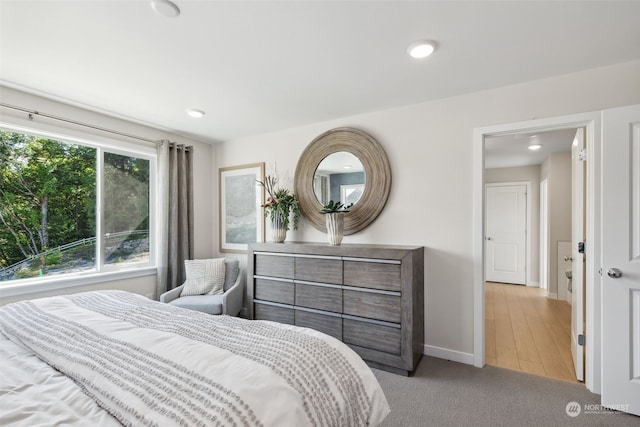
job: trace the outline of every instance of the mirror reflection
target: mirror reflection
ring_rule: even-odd
[[[330,200],[342,202],[345,206],[352,203],[356,204],[364,192],[366,180],[364,169],[360,160],[354,155],[348,152],[342,151],[330,154],[321,161],[314,174],[313,185],[315,195],[318,201],[323,205],[327,204]]]

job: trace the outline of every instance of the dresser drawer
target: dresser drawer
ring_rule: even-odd
[[[286,256],[266,254],[256,254],[254,260],[255,265],[254,268],[254,274],[260,276],[265,276],[294,279],[294,258],[291,256]]]
[[[255,285],[254,298],[258,300],[263,300],[292,305],[294,304],[294,284],[292,281],[288,282],[282,281],[272,280],[261,278],[255,278]]]
[[[401,265],[398,263],[381,263],[365,261],[350,261],[344,260],[344,285],[363,287],[393,291],[400,291],[401,287]]]
[[[254,315],[256,320],[267,320],[281,323],[290,324],[294,325],[294,312],[293,308],[289,308],[274,306],[273,305],[261,304],[256,302],[254,305]]]
[[[343,277],[342,266],[342,260],[333,258],[298,257],[295,257],[295,279],[299,280],[335,284],[342,284]]]
[[[401,296],[382,294],[363,291],[358,291],[343,289],[343,313],[351,315],[396,323],[401,323]]]
[[[306,284],[295,282],[295,305],[340,313],[342,310],[342,290],[338,287]]]
[[[401,350],[401,329],[393,327],[356,320],[348,319],[343,319],[343,341],[348,344],[356,345],[361,347],[368,348],[393,354],[400,354]]]
[[[333,316],[296,309],[295,312],[295,325],[309,328],[317,330],[333,337],[339,340],[342,340],[342,318]]]

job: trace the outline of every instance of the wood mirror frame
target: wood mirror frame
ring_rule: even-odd
[[[294,190],[299,202],[302,213],[316,229],[326,232],[325,216],[319,212],[323,207],[317,199],[313,187],[315,173],[321,161],[330,154],[337,152],[346,151],[356,156],[363,164],[365,175],[365,189],[360,199],[345,215],[344,226],[344,235],[353,234],[363,229],[376,219],[386,204],[391,189],[391,171],[389,161],[383,148],[374,138],[360,130],[346,127],[332,129],[316,137],[305,149],[301,155],[296,168],[294,180]]]

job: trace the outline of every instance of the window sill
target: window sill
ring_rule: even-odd
[[[0,283],[0,298],[4,297],[24,295],[61,289],[66,289],[117,280],[153,275],[157,275],[157,267],[152,266],[133,269],[110,272],[95,273],[73,274],[51,278],[25,279],[17,281],[13,281],[4,285]]]

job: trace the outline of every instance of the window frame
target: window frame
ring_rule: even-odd
[[[53,126],[27,127],[0,120],[0,129],[8,131],[57,140],[61,142],[86,146],[96,149],[96,258],[94,267],[85,271],[49,276],[9,280],[0,282],[0,297],[55,290],[97,284],[103,282],[157,274],[158,259],[157,240],[157,155],[156,148],[148,144],[144,146],[115,138],[74,131],[64,128],[57,128]],[[105,152],[149,160],[149,260],[127,263],[104,264],[104,217],[103,182],[104,156]]]

